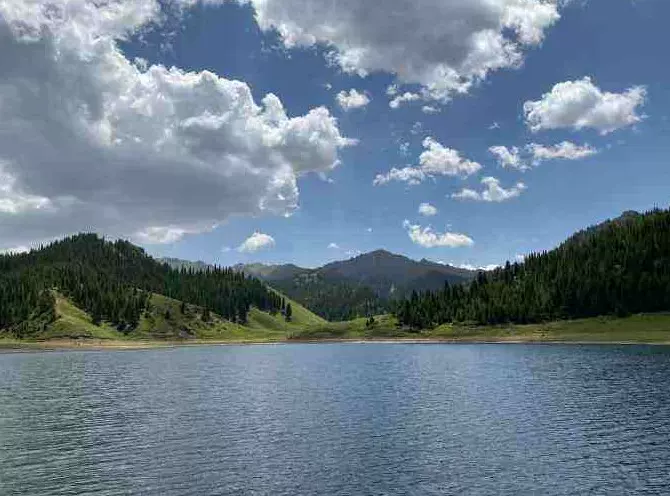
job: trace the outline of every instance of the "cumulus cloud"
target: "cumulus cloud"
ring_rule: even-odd
[[[527,126],[534,132],[551,129],[570,128],[577,130],[585,128],[592,128],[604,135],[639,122],[644,118],[638,112],[640,106],[644,104],[646,97],[646,90],[644,86],[635,86],[621,93],[604,92],[594,84],[588,76],[580,80],[563,82],[555,85],[550,92],[544,94],[540,100],[524,102],[524,112]]]
[[[276,30],[286,47],[323,45],[332,49],[330,57],[343,71],[364,76],[372,72],[381,71],[396,74],[399,84],[417,84],[421,86],[423,98],[447,101],[456,93],[465,93],[476,83],[484,79],[492,71],[521,65],[525,49],[540,44],[546,32],[559,18],[558,0],[391,0],[385,1],[381,12],[378,2],[354,0],[237,0],[241,3],[250,3],[255,9],[257,22],[262,30]]]
[[[598,153],[597,149],[592,147],[588,144],[580,145],[568,141],[564,141],[554,145],[542,145],[535,143],[528,144],[522,150],[517,147],[493,146],[488,149],[496,158],[500,166],[504,168],[511,168],[523,171],[528,170],[531,164],[536,166],[545,161],[561,159],[562,160],[577,160],[589,157]]]
[[[548,146],[532,143],[527,146],[527,149],[533,158],[534,164],[537,164],[543,161],[560,159],[567,160],[577,160],[589,157],[598,153],[598,150],[587,144],[583,145],[577,145],[568,141],[564,141],[555,145]]]
[[[508,148],[504,146],[493,146],[488,149],[496,158],[500,166],[504,168],[513,168],[523,170],[527,168],[527,165],[522,161],[519,149],[515,147]]]
[[[420,94],[410,92],[406,92],[396,96],[389,102],[389,106],[393,109],[399,108],[402,104],[420,100],[421,98]]]
[[[448,247],[452,248],[473,246],[474,242],[471,238],[464,234],[447,232],[443,233],[435,232],[430,226],[424,227],[415,224],[411,224],[407,219],[403,223],[403,228],[407,231],[408,235],[412,242],[425,248],[444,247]]]
[[[328,249],[340,250],[340,246],[336,243],[332,242],[328,245]]]
[[[254,232],[251,236],[244,241],[238,248],[237,250],[242,253],[254,253],[260,250],[270,248],[275,246],[275,241],[273,237],[269,235],[259,232]]]
[[[419,214],[420,214],[424,216],[434,216],[438,213],[438,209],[434,206],[429,203],[421,203],[418,209]]]
[[[336,99],[339,105],[343,110],[348,111],[350,110],[364,107],[369,104],[370,98],[364,93],[359,92],[355,89],[351,89],[348,91],[342,91],[337,94]]]
[[[503,202],[519,196],[526,188],[525,184],[520,182],[513,187],[508,189],[501,187],[499,179],[492,177],[485,177],[480,181],[484,186],[482,192],[467,188],[462,189],[460,192],[452,194],[452,198],[463,200],[481,201],[488,202]]]
[[[426,114],[436,114],[440,112],[440,108],[430,105],[426,105],[422,107],[422,112]]]
[[[466,177],[479,171],[482,166],[478,163],[463,158],[458,151],[445,147],[431,137],[426,137],[423,142],[424,149],[419,158],[419,165],[414,167],[394,168],[385,174],[378,174],[373,181],[373,185],[382,185],[392,181],[406,182],[411,185],[415,185],[430,177],[441,176],[457,176]]]
[[[162,17],[159,0],[131,2],[92,2],[85,0],[53,2],[38,0],[27,2],[0,2],[0,176],[0,244],[12,247],[81,230],[97,230],[113,236],[131,236],[146,242],[172,242],[185,233],[206,231],[235,214],[288,214],[298,206],[297,177],[310,172],[326,173],[338,165],[338,150],[355,143],[341,135],[335,119],[321,106],[301,116],[289,117],[279,99],[270,93],[257,104],[245,82],[229,80],[207,71],[195,72],[128,61],[117,44]]]

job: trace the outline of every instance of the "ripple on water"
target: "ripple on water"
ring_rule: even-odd
[[[670,483],[670,349],[665,347],[346,344],[192,348],[119,352],[75,352],[0,354],[0,495],[146,494],[177,495],[231,494],[304,495],[571,494],[664,494]]]

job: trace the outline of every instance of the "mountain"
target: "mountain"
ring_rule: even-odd
[[[106,330],[136,337],[144,329],[154,329],[161,336],[167,333],[174,337],[181,335],[195,337],[198,329],[209,332],[222,327],[217,322],[245,327],[249,322],[250,313],[268,315],[267,322],[275,322],[291,306],[296,317],[308,319],[307,313],[259,280],[230,268],[212,267],[207,270],[185,271],[175,269],[150,257],[140,248],[122,240],[111,242],[92,234],[78,234],[50,244],[28,253],[0,255],[0,331],[19,337],[34,337],[46,333],[58,323],[68,322],[69,315],[88,315],[88,329]],[[72,328],[82,318],[71,319]],[[77,312],[62,311],[63,308],[76,308]],[[310,313],[316,322],[323,321]]]
[[[442,288],[447,280],[450,284],[457,284],[471,280],[476,274],[472,271],[461,269],[424,260],[416,261],[403,256],[391,253],[385,250],[379,250],[364,254],[348,260],[328,264],[317,270],[325,279],[337,279],[355,282],[373,288],[378,295],[384,298],[405,294],[415,290],[419,291],[437,289]]]
[[[413,297],[398,306],[395,312],[402,324],[418,329],[451,322],[472,322],[480,324],[527,323],[608,315],[626,316],[632,313],[670,311],[670,210],[654,210],[645,213],[627,212],[621,216],[578,232],[551,251],[528,255],[523,263],[510,264],[488,273],[480,273],[470,286],[456,286],[428,294]]]
[[[302,268],[292,264],[280,265],[248,264],[235,266],[236,269],[259,278],[301,303],[317,314],[331,321],[340,321],[383,312],[389,309],[389,301],[408,295],[413,291],[437,290],[443,287],[446,281],[452,284],[460,284],[471,280],[476,272],[424,260],[418,261],[383,250],[377,250],[347,260],[334,262],[315,269]]]
[[[177,270],[186,269],[190,269],[196,271],[202,271],[208,269],[208,268],[212,269],[215,267],[202,261],[190,261],[177,258],[163,257],[156,260],[160,263],[166,264],[172,268]]]
[[[270,282],[285,282],[290,280],[301,279],[306,282],[310,279],[320,279],[333,282],[345,282],[350,284],[369,287],[381,298],[395,297],[415,290],[419,291],[442,288],[445,281],[454,284],[470,281],[477,272],[425,260],[416,261],[404,256],[391,253],[385,250],[376,250],[347,260],[334,262],[315,269],[302,268],[291,264],[281,265],[248,264],[235,266],[235,268]]]
[[[234,266],[235,269],[244,272],[269,282],[276,281],[282,281],[292,279],[296,277],[311,273],[312,270],[299,267],[293,264],[271,265],[256,263],[251,264],[238,264]]]

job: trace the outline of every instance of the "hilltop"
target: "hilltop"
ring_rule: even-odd
[[[150,257],[140,248],[126,241],[108,241],[93,234],[79,234],[23,254],[0,255],[0,333],[20,338],[41,339],[57,338],[193,339],[259,336],[259,332],[285,335],[290,331],[305,325],[319,323],[323,320],[259,280],[229,268],[214,267],[202,270],[175,269]]]
[[[509,263],[489,273],[479,273],[471,285],[447,287],[440,291],[415,296],[398,306],[395,312],[402,324],[419,329],[452,322],[469,322],[478,324],[531,323],[612,315],[621,317],[644,312],[661,312],[670,310],[670,210],[656,210],[642,214],[631,212],[576,233],[553,250],[528,255],[523,263]]]
[[[262,279],[292,298],[300,302],[314,312],[331,321],[347,320],[387,311],[393,299],[401,298],[415,291],[436,290],[442,288],[445,283],[458,284],[469,282],[475,276],[476,272],[447,265],[440,264],[423,259],[418,261],[384,250],[377,250],[345,260],[333,262],[314,269],[302,268],[292,264],[278,265],[250,264],[234,266],[236,269]]]

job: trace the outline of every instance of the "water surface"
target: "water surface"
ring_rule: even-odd
[[[326,345],[220,346],[128,351],[80,351],[0,354],[0,495],[146,494],[151,495],[332,495],[543,494],[667,494],[670,479],[670,348],[645,346],[330,344]]]

